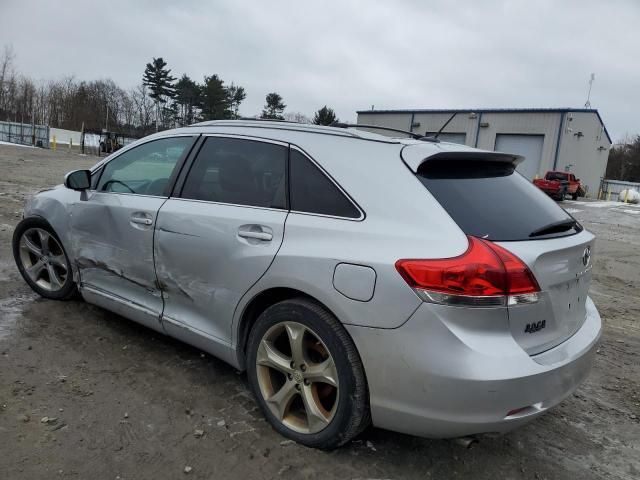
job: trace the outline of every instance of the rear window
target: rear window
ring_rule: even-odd
[[[582,228],[569,215],[528,180],[515,171],[515,166],[509,163],[466,160],[448,160],[425,161],[418,170],[417,177],[467,235],[499,241],[511,241],[558,237],[577,233]]]
[[[545,175],[546,180],[558,180],[563,181],[568,179],[567,175],[562,173],[553,172],[549,172]]]

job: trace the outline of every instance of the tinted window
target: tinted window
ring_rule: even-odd
[[[568,179],[566,174],[554,172],[548,172],[545,177],[546,180],[557,180],[564,181]]]
[[[291,210],[305,212],[358,219],[361,215],[359,211],[353,204],[336,186],[330,179],[307,158],[299,152],[292,149],[290,164],[290,182]]]
[[[95,190],[122,193],[133,193],[147,195],[168,196],[169,179],[179,159],[193,142],[193,137],[172,137],[148,142],[125,152],[106,164],[103,168],[103,172]]]
[[[472,161],[444,160],[435,160],[421,164],[417,176],[465,233],[478,237],[505,241],[535,238],[547,238],[575,233],[581,227],[571,228],[563,225],[549,234],[541,236],[530,236],[534,232],[539,232],[547,226],[573,220],[569,215],[523,176],[516,172],[512,164]]]
[[[277,208],[286,208],[286,190],[285,175],[287,156],[287,147],[262,142],[238,139],[211,137],[206,139],[187,177],[181,196],[186,198],[242,205]]]

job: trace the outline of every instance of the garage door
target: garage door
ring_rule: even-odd
[[[463,133],[453,133],[455,132],[447,133],[443,132],[438,135],[438,139],[443,142],[455,143],[464,145],[466,142],[466,133],[462,132]],[[425,136],[434,136],[437,132],[427,132]]]
[[[544,139],[544,135],[528,135],[506,134],[496,134],[495,150],[508,153],[512,153],[521,155],[525,157],[524,161],[518,165],[517,169],[525,178],[533,179],[539,171],[541,161]]]

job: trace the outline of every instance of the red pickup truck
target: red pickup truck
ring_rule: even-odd
[[[567,194],[571,195],[572,199],[575,200],[580,196],[584,196],[585,192],[579,180],[572,174],[567,172],[553,171],[548,171],[543,179],[533,179],[534,186],[535,185],[554,199],[559,201],[564,199]]]

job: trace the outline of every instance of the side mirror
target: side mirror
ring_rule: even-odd
[[[91,174],[90,170],[76,170],[69,173],[65,176],[64,183],[65,187],[73,190],[82,191],[89,189],[91,185]]]

